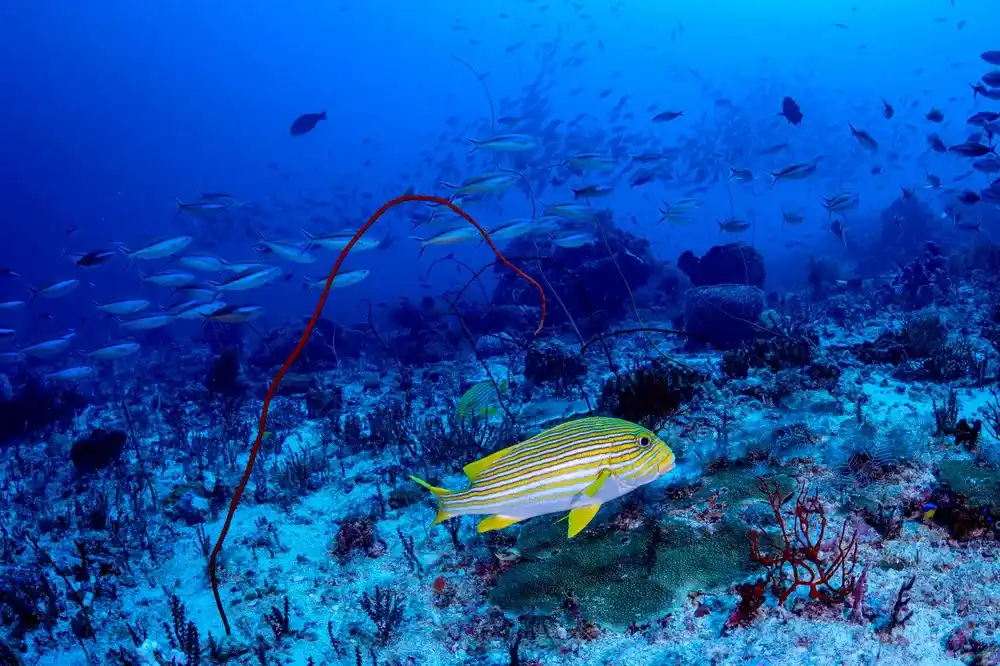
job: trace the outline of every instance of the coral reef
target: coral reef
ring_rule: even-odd
[[[762,288],[766,277],[766,272],[763,257],[757,250],[742,243],[733,243],[728,245],[714,246],[703,256],[699,259],[690,249],[681,254],[677,261],[677,267],[688,276],[692,284],[696,287],[723,285],[744,285]]]
[[[631,311],[629,291],[639,290],[659,269],[659,262],[650,250],[649,241],[618,228],[609,215],[602,215],[599,220],[600,228],[595,243],[573,248],[556,247],[544,260],[521,261],[521,267],[529,275],[545,284],[558,295],[566,309],[552,308],[549,313],[553,324],[568,324],[567,314],[585,334],[600,332],[607,322],[625,319]],[[537,303],[533,294],[526,294],[524,282],[510,272],[497,267],[498,283],[492,294],[492,306],[536,307]],[[511,243],[506,253],[511,257],[528,258],[539,256],[531,239],[518,239]]]
[[[691,341],[710,344],[721,349],[736,348],[753,339],[762,328],[757,322],[764,309],[764,293],[756,287],[736,284],[696,288],[689,291],[685,297],[684,330],[691,335]]]

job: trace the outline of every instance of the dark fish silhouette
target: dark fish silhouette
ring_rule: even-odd
[[[864,148],[874,153],[878,151],[878,145],[876,141],[867,131],[855,129],[850,122],[849,126],[852,134]]]
[[[661,113],[657,115],[653,118],[653,122],[668,122],[680,117],[685,113],[682,111],[667,111]]]
[[[69,254],[64,252],[62,256],[71,258],[76,265],[82,267],[91,267],[101,265],[117,255],[115,251],[108,251],[96,250],[80,255]]]
[[[980,195],[975,192],[971,190],[965,190],[957,196],[958,201],[964,204],[969,205],[973,205],[981,200]]]
[[[319,121],[327,119],[326,112],[324,111],[319,113],[304,114],[297,118],[290,127],[290,134],[293,136],[303,135],[313,130]]]
[[[779,115],[785,117],[788,121],[790,123],[794,125],[800,124],[803,118],[799,105],[790,97],[784,97],[782,104],[782,110]]]
[[[932,133],[927,136],[927,141],[932,150],[939,153],[943,153],[948,150],[940,136],[935,133]]]
[[[1000,65],[1000,51],[996,50],[992,50],[981,53],[981,59],[988,63],[996,65]]]
[[[947,147],[948,151],[966,157],[981,157],[994,152],[993,149],[977,142],[969,141],[964,143]]]
[[[894,114],[894,110],[892,106],[887,102],[883,98],[882,102],[884,106],[883,110],[883,114],[886,119],[891,119]]]

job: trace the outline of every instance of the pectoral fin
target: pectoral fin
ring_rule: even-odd
[[[612,475],[611,469],[604,469],[600,470],[595,480],[580,492],[584,495],[591,498],[595,497],[600,490]]]
[[[478,523],[477,530],[480,533],[503,529],[521,521],[520,518],[509,517],[496,514],[483,519]]]
[[[578,507],[571,510],[568,515],[569,528],[568,529],[568,537],[571,538],[575,536],[587,526],[597,513],[600,508],[600,503],[591,505]]]

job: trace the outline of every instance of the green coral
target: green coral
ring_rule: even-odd
[[[735,466],[722,470],[704,478],[704,486],[693,495],[692,499],[694,503],[705,503],[713,495],[726,504],[729,509],[734,512],[738,511],[739,506],[751,500],[757,501],[765,499],[760,490],[759,483],[760,475],[758,471],[746,466]],[[795,489],[795,482],[793,477],[782,474],[771,477],[788,493]],[[681,502],[676,506],[684,506]]]
[[[938,476],[941,482],[947,485],[955,494],[965,497],[972,508],[977,509],[988,506],[992,515],[1000,515],[1000,470],[980,466],[970,460],[946,460],[941,463],[938,472]]]
[[[626,533],[613,530],[606,526],[593,526],[573,539],[566,539],[565,525],[536,520],[524,525],[517,545],[524,558],[502,576],[491,593],[491,600],[505,610],[516,612],[551,612],[557,610],[568,594],[574,594],[584,618],[622,627],[667,612],[670,606],[690,590],[725,587],[745,577],[749,566],[746,531],[739,523],[728,521],[713,526],[711,530],[697,530],[679,521],[670,520],[655,529],[649,527]],[[656,561],[649,572],[646,553],[652,539],[656,539]]]

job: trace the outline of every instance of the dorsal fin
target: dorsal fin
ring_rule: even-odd
[[[472,483],[487,469],[493,465],[501,458],[508,454],[516,445],[492,453],[481,459],[471,462],[463,467],[463,472]]]

